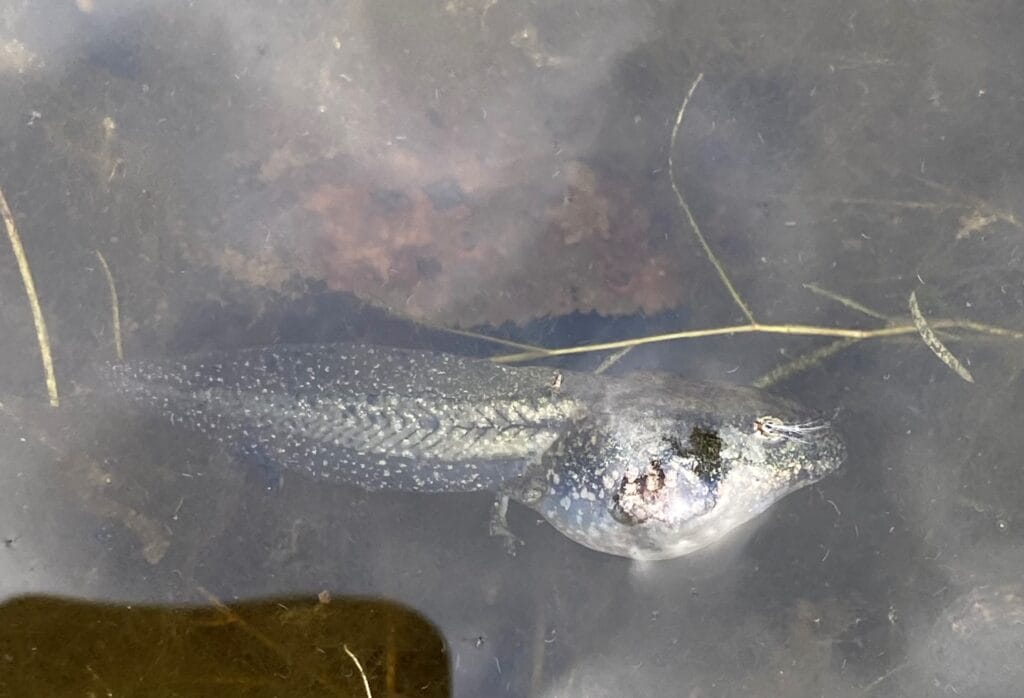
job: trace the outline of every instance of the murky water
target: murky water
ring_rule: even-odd
[[[278,342],[356,340],[488,355],[495,347],[426,326],[466,326],[521,342],[556,346],[747,322],[697,243],[669,183],[669,141],[682,99],[701,73],[671,152],[676,179],[704,234],[758,321],[862,329],[910,323],[907,299],[915,291],[924,315],[1020,329],[1024,296],[1024,217],[1020,212],[1024,76],[1018,33],[1022,10],[1012,4],[778,3],[531,3],[508,0],[183,6],[83,1],[61,8],[9,3],[0,19],[0,181],[26,248],[51,336],[63,405],[50,411],[22,280],[5,239],[0,263],[0,595],[53,594],[89,601],[178,604],[330,594],[386,599],[423,613],[447,639],[454,695],[1016,695],[1022,609],[1021,342],[954,328],[940,336],[976,379],[967,384],[913,335],[856,343],[776,385],[776,391],[837,415],[851,452],[844,472],[791,496],[717,549],[679,560],[642,565],[585,550],[519,508],[509,518],[526,545],[514,559],[487,533],[488,497],[368,493],[265,472],[201,438],[147,416],[110,410],[74,388],[90,366],[113,357],[108,286],[95,252],[102,252],[116,277],[127,354],[147,357]],[[698,378],[748,383],[830,339],[746,334],[638,347],[612,369],[658,368]],[[809,283],[853,299],[884,317],[875,317],[808,290]],[[604,355],[580,355],[560,364],[592,370]]]

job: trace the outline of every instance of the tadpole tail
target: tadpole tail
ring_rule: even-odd
[[[371,490],[392,489],[431,492],[497,490],[522,475],[529,463],[536,461],[562,430],[575,405],[551,392],[549,369],[509,369],[482,361],[440,354],[358,345],[335,344],[265,347],[185,358],[177,361],[138,361],[106,365],[98,370],[108,390],[144,408],[159,412],[172,422],[197,430],[236,450],[316,478],[349,483]]]

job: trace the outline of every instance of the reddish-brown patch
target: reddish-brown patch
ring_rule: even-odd
[[[334,289],[349,291],[417,319],[463,326],[523,322],[543,316],[594,311],[603,314],[653,313],[679,305],[683,288],[670,249],[663,241],[650,239],[650,214],[625,183],[605,181],[582,163],[570,163],[564,174],[564,190],[561,199],[547,200],[532,210],[498,212],[475,200],[439,208],[421,189],[391,190],[373,185],[343,181],[322,183],[302,198],[302,206],[319,220],[310,266]]]

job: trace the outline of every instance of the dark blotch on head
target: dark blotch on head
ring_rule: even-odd
[[[723,442],[716,431],[695,426],[690,433],[688,443],[685,447],[678,438],[670,437],[667,440],[676,455],[685,458],[694,458],[697,462],[694,467],[694,471],[702,481],[709,485],[717,483],[725,473],[726,468],[721,456]]]

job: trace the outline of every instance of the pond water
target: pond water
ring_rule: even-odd
[[[1017,196],[1024,181],[1024,59],[1018,35],[1024,9],[1013,3],[785,2],[609,2],[490,0],[183,4],[80,1],[63,6],[10,3],[0,18],[0,183],[28,256],[49,333],[62,405],[49,409],[35,331],[18,265],[5,240],[0,257],[0,611],[24,613],[21,596],[165,608],[288,599],[368,599],[401,606],[427,619],[444,639],[448,678],[423,679],[422,694],[491,695],[879,696],[1016,695],[1024,633],[1021,339],[982,331],[993,326],[1020,332],[1024,306],[1024,221]],[[205,438],[145,414],[98,403],[84,387],[92,366],[114,358],[111,298],[99,251],[115,280],[126,356],[148,358],[277,343],[353,341],[489,356],[509,349],[439,328],[457,328],[544,347],[563,347],[677,331],[749,324],[700,244],[673,190],[672,177],[706,240],[757,323],[867,329],[912,325],[909,296],[974,379],[967,383],[913,332],[851,343],[776,382],[771,390],[835,416],[850,451],[843,471],[790,496],[716,547],[678,560],[642,563],[588,551],[513,504],[509,523],[525,543],[514,558],[488,532],[489,496],[368,492],[265,471]],[[834,340],[827,337],[748,333],[639,345],[608,370],[665,370],[693,378],[748,384]],[[251,695],[359,695],[361,684],[329,681],[300,659],[314,650],[274,636],[271,623],[260,631],[286,669],[258,666],[235,686]],[[375,694],[397,693],[396,675],[423,669],[384,636],[367,672]],[[90,691],[125,685],[73,653],[51,661]],[[2,640],[6,675],[29,674],[25,615]],[[606,351],[547,360],[548,365],[594,371]],[[340,624],[332,651],[358,646],[365,623]],[[201,694],[202,681],[184,671],[182,695]],[[354,681],[350,663],[331,670]]]

